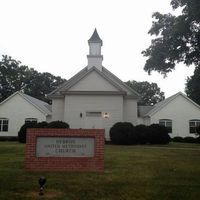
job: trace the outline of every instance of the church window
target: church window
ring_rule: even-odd
[[[170,119],[160,119],[159,121],[159,125],[165,126],[170,134],[171,132],[172,134],[172,120]]]
[[[86,117],[101,117],[102,115],[102,113],[98,111],[88,111],[90,112],[86,112]]]
[[[190,132],[191,134],[196,133],[196,127],[200,126],[200,119],[193,119],[189,121],[189,126]]]
[[[7,132],[8,130],[8,126],[9,120],[6,118],[0,118],[0,132]]]

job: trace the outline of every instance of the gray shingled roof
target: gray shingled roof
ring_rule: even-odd
[[[23,93],[19,91],[18,91],[14,93],[3,101],[1,103],[0,101],[0,105],[2,105],[6,102],[13,97],[18,94],[19,95],[31,104],[37,109],[46,115],[51,115],[52,113],[52,109],[51,105],[45,102],[40,100],[28,95]]]
[[[30,96],[21,92],[18,92],[21,96],[27,100],[33,105],[36,107],[45,114],[47,115],[51,115],[52,110],[51,109],[51,105],[49,105],[49,104],[45,102]]]
[[[153,106],[138,106],[138,115],[139,117],[143,117],[146,116],[147,113],[155,107]]]
[[[101,43],[101,46],[103,42],[102,41],[97,32],[96,27],[94,31],[94,32],[90,39],[88,41],[89,43],[93,43],[91,42],[96,43]]]

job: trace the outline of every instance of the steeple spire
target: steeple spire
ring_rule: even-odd
[[[101,71],[102,70],[102,66],[103,56],[101,54],[101,47],[103,44],[103,43],[97,32],[96,27],[92,35],[88,41],[89,47],[89,55],[87,56],[88,60],[88,69],[89,69],[94,66],[95,67]]]
[[[101,47],[103,43],[97,32],[96,27],[93,33],[93,34],[88,41],[88,43],[101,43]]]

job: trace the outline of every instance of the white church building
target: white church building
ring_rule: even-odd
[[[153,106],[138,106],[139,94],[127,85],[102,65],[103,57],[101,54],[102,41],[96,30],[88,41],[89,47],[89,55],[87,56],[88,62],[87,66],[70,79],[61,85],[55,90],[51,92],[48,96],[52,101],[52,106],[46,103],[24,94],[20,92],[15,93],[0,103],[0,137],[5,136],[17,136],[19,128],[27,121],[61,121],[67,122],[71,128],[94,129],[105,129],[105,139],[109,141],[109,130],[116,122],[130,122],[134,125],[142,124],[149,125],[155,123],[159,123],[169,128],[171,137],[178,136],[184,137],[189,136],[195,136],[195,127],[200,125],[200,106],[187,97],[182,93],[178,93]]]
[[[96,30],[88,41],[89,47],[89,55],[87,56],[88,62],[87,66],[70,79],[48,95],[49,98],[52,99],[52,120],[60,120],[69,123],[71,128],[78,128],[91,129],[105,128],[105,138],[109,140],[109,131],[113,124],[122,121],[128,121],[137,124],[137,103],[139,98],[139,94],[127,85],[102,65],[103,57],[101,53],[101,48],[103,43]]]

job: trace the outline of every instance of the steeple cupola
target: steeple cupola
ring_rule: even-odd
[[[97,30],[95,29],[93,34],[89,40],[88,39],[89,49],[89,55],[87,56],[88,60],[88,69],[89,69],[94,66],[95,67],[101,71],[102,70],[102,66],[103,56],[101,54],[101,47],[103,44],[103,43],[97,32]]]

